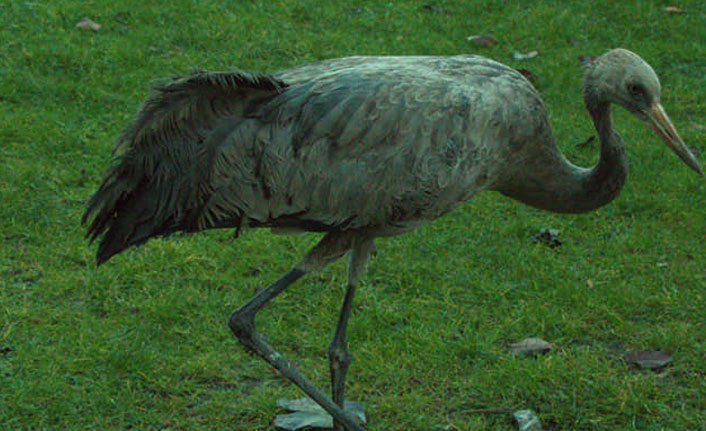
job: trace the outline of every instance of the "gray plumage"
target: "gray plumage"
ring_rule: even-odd
[[[183,230],[189,231],[228,226],[238,227],[259,226],[319,231],[365,229],[379,236],[402,232],[436,218],[494,183],[514,149],[496,144],[501,136],[514,135],[519,142],[549,132],[540,97],[517,71],[481,57],[461,56],[457,57],[356,57],[324,61],[264,76],[245,73],[199,73],[175,80],[157,89],[119,143],[125,152],[91,201],[86,216],[98,212],[89,230],[93,239],[108,230],[99,250],[99,261],[152,236]],[[507,117],[523,121],[508,126]]]
[[[583,95],[601,142],[601,156],[594,168],[586,169],[572,165],[556,146],[540,95],[520,73],[495,61],[476,56],[434,57],[355,57],[327,60],[266,75],[237,71],[221,73],[200,72],[175,79],[155,89],[117,145],[119,156],[88,205],[83,221],[93,218],[88,233],[92,239],[101,238],[97,259],[100,264],[118,252],[156,236],[215,228],[269,227],[277,231],[326,231],[324,239],[291,272],[231,316],[231,328],[243,343],[277,368],[285,368],[258,336],[251,321],[259,308],[302,274],[320,267],[353,249],[348,287],[356,284],[375,237],[400,234],[428,223],[484,190],[494,190],[538,208],[567,213],[585,212],[600,207],[616,197],[628,175],[624,147],[610,119],[610,103],[621,105],[645,121],[692,169],[704,174],[661,107],[659,80],[650,66],[633,53],[619,48],[602,55],[586,69]],[[349,305],[344,307],[332,351],[332,368],[342,356]],[[304,383],[297,383],[335,416],[338,426],[361,429]],[[337,405],[342,405],[342,377],[340,395],[333,395]]]
[[[120,140],[118,151],[124,152],[89,203],[84,220],[97,213],[89,230],[92,239],[107,233],[100,244],[98,261],[102,262],[127,247],[157,235],[219,227],[267,227],[319,231],[364,229],[374,236],[397,234],[431,221],[483,190],[496,190],[535,206],[561,212],[584,212],[606,203],[616,196],[626,175],[622,146],[618,141],[603,155],[614,157],[615,166],[596,165],[606,170],[600,178],[590,177],[597,172],[571,166],[555,145],[542,100],[530,83],[515,70],[486,58],[465,55],[453,57],[352,57],[318,62],[267,75],[240,72],[217,73],[199,72],[158,87]],[[644,69],[658,98],[659,84],[649,66],[632,53],[616,49],[600,59],[587,71],[587,85],[601,64],[621,61]],[[594,87],[586,86],[587,105],[601,116],[597,121],[610,122],[607,105],[591,106]],[[605,137],[618,139],[612,130]]]

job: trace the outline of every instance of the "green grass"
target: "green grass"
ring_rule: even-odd
[[[239,346],[226,327],[228,313],[290,267],[317,240],[316,236],[280,237],[252,230],[234,242],[232,232],[213,232],[155,241],[123,254],[97,270],[78,217],[109,162],[113,143],[156,79],[198,68],[271,71],[319,59],[356,54],[481,54],[533,72],[546,101],[557,139],[571,159],[585,166],[597,160],[597,145],[578,146],[594,132],[581,103],[579,55],[595,56],[617,45],[636,51],[652,64],[662,78],[664,104],[688,145],[706,155],[706,73],[706,2],[677,1],[686,14],[666,14],[664,1],[586,2],[435,1],[436,12],[422,8],[425,2],[203,1],[176,0],[156,6],[144,1],[84,2],[69,0],[26,2],[1,0],[0,7],[0,420],[4,430],[271,430],[278,397],[300,397],[299,390]],[[691,172],[640,123],[618,109],[614,117],[628,147],[632,175],[619,199],[597,212],[578,216],[549,215],[488,192],[416,233],[383,240],[357,296],[349,339],[355,358],[349,374],[348,394],[367,404],[371,430],[429,430],[436,425],[449,425],[455,430],[515,430],[510,415],[467,413],[471,408],[535,408],[548,430],[706,430],[706,222],[706,183]],[[318,384],[328,386],[326,350],[342,297],[345,272],[340,262],[299,282],[259,315],[262,331]],[[666,350],[675,360],[663,373],[631,370],[619,360],[623,350]],[[536,335],[557,346],[546,357],[517,359],[507,354],[503,344]],[[528,239],[545,226],[561,230],[562,247],[551,250]],[[465,36],[493,32],[501,43],[484,49],[468,43]],[[541,56],[526,62],[513,62],[510,52],[538,49]],[[84,15],[103,25],[98,33],[74,28]]]

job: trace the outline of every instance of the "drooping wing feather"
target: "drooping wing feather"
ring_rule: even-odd
[[[98,253],[99,264],[128,246],[143,242],[150,237],[188,228],[184,223],[190,211],[198,207],[200,199],[198,183],[187,175],[198,175],[198,167],[193,165],[202,143],[218,120],[226,116],[246,117],[249,104],[283,91],[286,86],[283,82],[271,76],[235,71],[218,73],[198,72],[188,76],[176,78],[164,85],[155,88],[140,110],[135,121],[126,130],[116,146],[117,157],[115,163],[106,173],[99,189],[89,201],[82,219],[84,223],[93,215],[87,234],[92,240],[103,235]]]

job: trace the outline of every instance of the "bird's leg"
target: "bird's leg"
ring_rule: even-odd
[[[294,383],[331,415],[337,423],[342,423],[347,431],[365,431],[353,416],[335,403],[308,380],[288,361],[280,354],[269,346],[262,334],[256,331],[254,318],[257,312],[272,299],[307,272],[319,269],[342,256],[349,249],[353,246],[354,238],[353,234],[337,233],[329,233],[306,255],[304,259],[286,274],[263,290],[245,304],[232,313],[229,320],[229,327],[234,334],[245,347],[266,361]]]
[[[330,369],[333,401],[342,408],[344,407],[344,393],[346,372],[352,360],[352,356],[347,347],[346,336],[347,321],[350,314],[352,302],[355,290],[355,285],[348,284],[346,290],[344,301],[339,317],[338,323],[331,343],[329,346],[328,353],[330,364]],[[335,422],[333,427],[337,431],[343,431],[342,424]]]
[[[352,360],[352,356],[347,347],[346,335],[347,325],[351,310],[356,286],[365,267],[368,257],[374,246],[371,239],[362,240],[358,238],[352,247],[348,267],[348,281],[343,303],[333,338],[328,350],[332,390],[332,399],[339,407],[344,408],[344,396],[346,372]],[[344,431],[344,424],[334,419],[334,431]]]

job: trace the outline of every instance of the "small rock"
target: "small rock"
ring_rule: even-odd
[[[533,337],[524,339],[516,343],[511,344],[507,346],[509,352],[514,355],[533,355],[546,353],[553,349],[553,345],[539,338]]]
[[[86,17],[83,17],[76,25],[76,27],[81,29],[97,31],[101,29],[101,25]]]
[[[519,431],[542,431],[541,424],[536,414],[533,410],[519,410],[514,412],[513,415],[517,424]]]
[[[525,53],[521,53],[517,51],[514,51],[512,55],[514,59],[519,61],[523,60],[527,60],[535,57],[539,55],[539,52],[536,50],[535,50]]]

